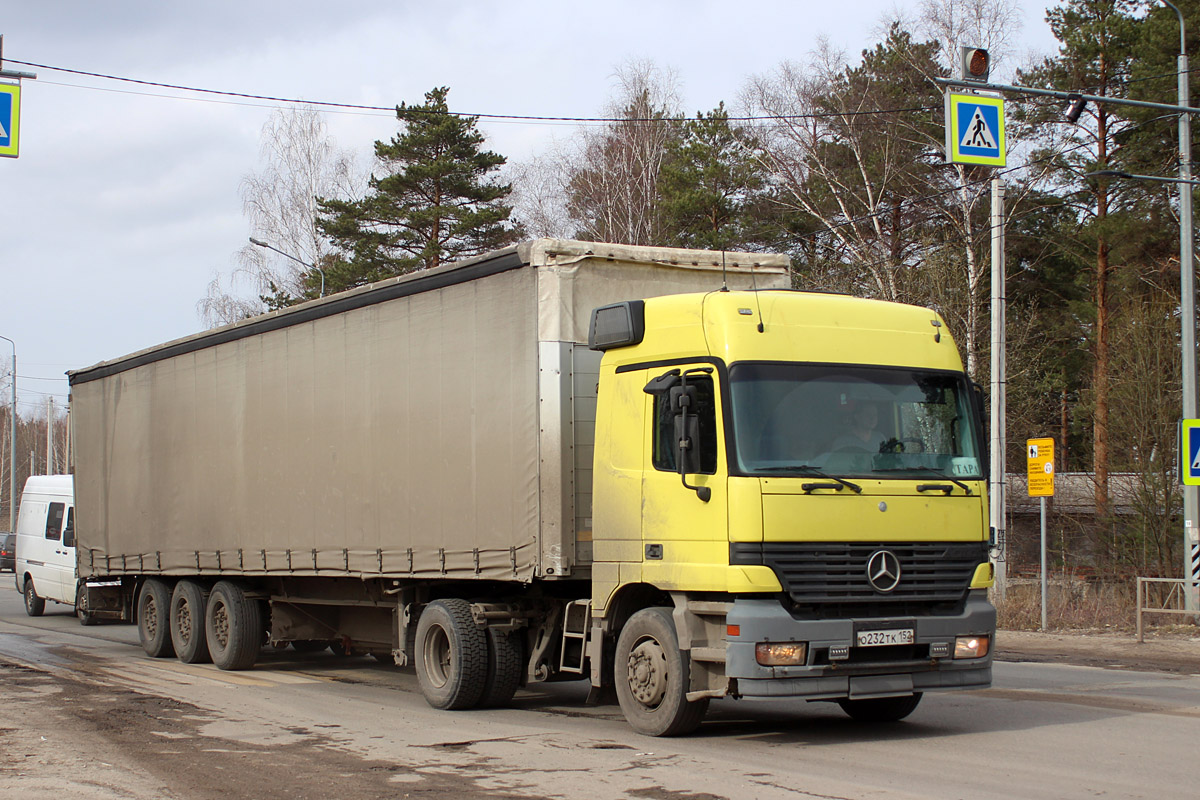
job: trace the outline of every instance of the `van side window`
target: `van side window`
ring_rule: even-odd
[[[699,416],[701,457],[700,474],[715,474],[717,463],[717,438],[716,409],[713,380],[707,377],[693,377],[687,382],[697,388],[697,405],[693,412]],[[658,470],[673,472],[677,470],[678,460],[678,442],[675,437],[675,416],[671,409],[669,396],[661,394],[655,397],[652,464]]]
[[[49,504],[46,521],[45,534],[45,539],[58,540],[61,538],[61,532],[66,504],[58,502],[54,502]]]
[[[66,523],[63,532],[62,544],[66,547],[75,547],[74,517],[74,506],[67,507],[67,514]]]

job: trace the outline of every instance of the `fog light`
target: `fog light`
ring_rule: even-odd
[[[790,643],[757,643],[755,649],[757,662],[764,666],[786,666],[805,665],[807,653],[807,643],[788,642]]]
[[[930,645],[930,656],[933,658],[944,658],[950,656],[950,646],[948,642],[938,642]]]
[[[965,637],[956,637],[954,659],[971,658],[981,658],[987,655],[989,650],[989,636],[963,636]]]

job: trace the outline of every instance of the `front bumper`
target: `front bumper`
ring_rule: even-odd
[[[747,697],[799,697],[814,700],[897,696],[926,691],[986,688],[990,686],[996,615],[994,607],[986,600],[986,590],[971,590],[961,614],[944,616],[871,619],[795,620],[776,599],[737,598],[725,622],[740,629],[739,636],[727,638],[725,676],[736,680],[736,695]],[[806,666],[766,667],[757,663],[754,646],[761,642],[808,642]],[[914,646],[898,648],[853,648],[856,630],[896,627],[913,628]],[[949,643],[952,654],[955,636],[988,635],[992,640],[987,656],[971,659],[936,658],[928,656],[931,645]],[[851,647],[851,660],[829,660],[829,649]]]

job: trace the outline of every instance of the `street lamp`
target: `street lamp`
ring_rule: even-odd
[[[304,267],[318,271],[321,277],[321,287],[319,296],[323,298],[325,291],[325,274],[323,270],[314,264],[310,264],[262,240],[257,239],[253,237],[249,237],[249,241],[254,245],[271,250],[302,265]]]
[[[15,457],[17,398],[16,387],[17,374],[16,365],[15,342],[7,337],[0,336],[0,339],[7,341],[12,345],[11,407],[10,414],[10,451],[9,455],[10,475],[10,532],[16,533],[16,508]]]

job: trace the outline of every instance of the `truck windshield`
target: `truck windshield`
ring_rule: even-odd
[[[962,374],[882,367],[811,364],[740,363],[730,368],[736,466],[744,474],[862,477],[908,479],[943,476],[959,479],[983,479],[982,458],[969,390]]]

